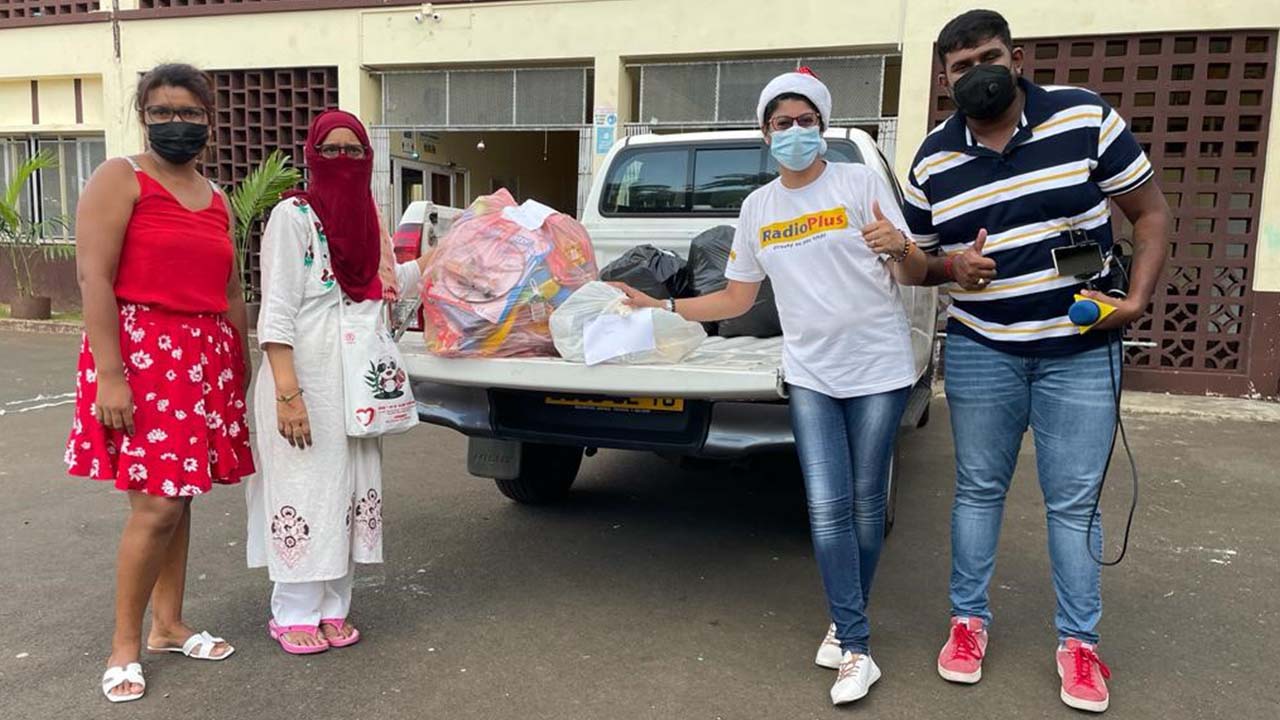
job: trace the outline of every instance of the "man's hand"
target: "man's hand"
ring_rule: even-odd
[[[1112,313],[1098,322],[1090,330],[1114,330],[1121,329],[1141,316],[1145,312],[1147,303],[1133,298],[1120,299],[1097,291],[1085,290],[1081,294],[1098,303],[1116,308]]]
[[[874,221],[861,228],[861,233],[868,248],[876,254],[898,257],[906,250],[906,237],[884,215],[877,201],[873,200],[872,209]]]
[[[980,229],[974,242],[963,252],[955,256],[952,262],[952,269],[956,281],[964,290],[978,290],[986,287],[996,276],[996,265],[995,261],[982,255],[987,238],[987,229]]]

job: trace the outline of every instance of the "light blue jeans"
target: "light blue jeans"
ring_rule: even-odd
[[[947,338],[945,349],[946,389],[955,443],[957,475],[952,517],[952,566],[950,594],[952,616],[977,617],[989,623],[988,587],[993,574],[1004,505],[1025,431],[1030,427],[1034,436],[1038,474],[1047,514],[1048,548],[1057,603],[1055,623],[1060,642],[1071,637],[1095,644],[1101,612],[1100,568],[1090,556],[1089,545],[1097,555],[1102,549],[1101,518],[1095,518],[1092,537],[1087,534],[1096,493],[1109,456],[1116,419],[1111,367],[1119,372],[1121,356],[1118,343],[1064,357],[1022,357],[998,351],[954,333]]]
[[[866,611],[873,579],[883,543],[887,484],[894,441],[908,398],[910,388],[842,400],[796,386],[789,386],[792,424],[804,478],[813,545],[837,638],[843,650],[863,654],[869,651],[870,630]]]

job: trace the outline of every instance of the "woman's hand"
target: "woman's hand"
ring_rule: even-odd
[[[654,298],[623,283],[619,282],[609,282],[606,283],[623,292],[628,298],[623,302],[629,306],[637,308],[661,308],[665,305],[664,301]]]
[[[122,374],[99,374],[95,410],[98,421],[106,428],[123,431],[131,436],[134,432],[133,402],[131,389]]]
[[[868,248],[877,254],[900,257],[906,248],[907,240],[903,233],[890,222],[883,213],[877,201],[873,201],[872,210],[874,218],[873,222],[861,228],[861,233]]]
[[[278,432],[295,448],[304,449],[313,445],[308,413],[301,394],[297,394],[287,402],[277,401],[277,424]]]

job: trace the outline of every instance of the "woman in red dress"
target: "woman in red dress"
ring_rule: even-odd
[[[70,474],[110,482],[127,494],[130,508],[117,557],[114,637],[101,688],[110,702],[140,699],[145,689],[140,660],[143,614],[150,601],[153,622],[145,645],[151,652],[177,652],[201,660],[225,660],[234,649],[219,637],[191,629],[182,616],[191,516],[191,498],[209,491],[213,484],[233,484],[254,471],[247,424],[245,395],[250,367],[245,339],[246,313],[234,256],[228,200],[196,167],[208,140],[214,98],[206,75],[189,65],[159,65],[139,82],[136,106],[147,133],[149,150],[140,156],[108,160],[93,174],[78,203],[77,262],[86,329],[79,360],[76,412],[65,455]]]

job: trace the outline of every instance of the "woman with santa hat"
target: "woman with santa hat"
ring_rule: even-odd
[[[830,696],[835,705],[862,699],[882,673],[870,656],[867,604],[883,541],[887,482],[896,433],[915,377],[909,325],[898,286],[923,284],[927,267],[924,253],[912,242],[892,189],[864,164],[827,162],[824,134],[833,111],[830,90],[804,67],[771,80],[758,99],[757,119],[781,175],[748,196],[742,205],[723,290],[696,298],[660,301],[625,286],[633,306],[665,307],[692,321],[716,321],[740,316],[752,307],[761,282],[768,278],[773,286],[784,335],[783,366],[793,427],[804,476],[813,542],[832,622],[816,656],[816,664],[839,671]]]

